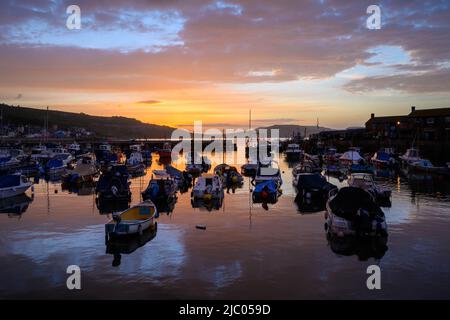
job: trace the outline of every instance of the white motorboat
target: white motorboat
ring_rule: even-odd
[[[12,174],[10,175],[6,175],[0,176],[0,199],[8,198],[11,197],[22,194],[28,190],[32,186],[32,182],[28,181],[27,177],[17,174]]]
[[[193,187],[192,196],[195,199],[214,199],[223,198],[224,194],[223,190],[223,186],[221,178],[219,176],[210,174],[206,174],[206,175],[198,177],[197,181]]]
[[[366,191],[372,195],[377,202],[390,202],[391,192],[389,188],[376,184],[373,178],[373,175],[366,173],[354,173],[350,175],[348,181],[348,185],[352,187],[360,188]]]

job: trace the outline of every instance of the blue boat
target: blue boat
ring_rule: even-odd
[[[277,202],[279,194],[278,185],[274,180],[268,180],[259,183],[256,185],[253,191],[252,198],[254,203],[271,203],[273,204]]]

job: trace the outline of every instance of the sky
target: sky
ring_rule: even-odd
[[[145,122],[180,127],[192,127],[194,121],[202,121],[205,127],[248,127],[248,110],[252,109],[252,127],[279,124],[315,125],[318,119],[321,126],[336,128],[362,126],[372,113],[379,115],[407,114],[413,104],[417,109],[450,107],[450,1],[398,1],[286,0],[248,0],[236,1],[192,0],[72,0],[30,1],[1,0],[0,9],[0,102],[9,104],[110,116],[117,115],[136,118]],[[381,7],[381,29],[371,30],[366,27],[367,7],[373,3]],[[71,30],[66,27],[68,5],[74,4],[81,8],[81,30]]]

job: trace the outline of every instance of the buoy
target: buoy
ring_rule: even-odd
[[[196,227],[197,229],[206,230],[206,225],[196,225]]]

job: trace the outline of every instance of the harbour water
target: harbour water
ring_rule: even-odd
[[[408,180],[402,177],[379,182],[392,188],[392,207],[384,208],[389,230],[387,251],[373,253],[370,244],[352,243],[329,243],[324,230],[324,211],[314,213],[300,212],[295,202],[295,192],[292,186],[291,165],[282,160],[283,193],[276,204],[263,208],[261,204],[252,204],[249,179],[245,179],[244,187],[225,194],[223,205],[218,210],[192,207],[189,191],[179,195],[172,212],[159,214],[157,234],[146,234],[142,239],[131,242],[119,248],[107,249],[105,243],[104,224],[111,218],[111,214],[99,214],[92,189],[86,188],[78,192],[63,190],[60,183],[41,180],[34,187],[34,195],[29,191],[21,200],[26,209],[22,214],[0,213],[0,298],[40,298],[197,299],[301,299],[450,298],[450,191],[447,181],[421,176]],[[140,192],[147,186],[152,170],[162,168],[155,157],[145,176],[132,179],[132,205],[140,201]],[[381,267],[381,290],[367,290],[367,266],[374,264]],[[68,265],[78,265],[81,269],[81,290],[68,290],[66,285]],[[330,177],[330,181],[340,187],[347,184]],[[199,224],[206,225],[206,230],[196,229]],[[11,204],[1,203],[5,207]]]

